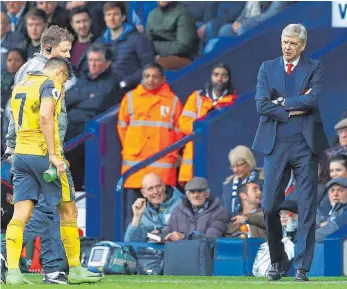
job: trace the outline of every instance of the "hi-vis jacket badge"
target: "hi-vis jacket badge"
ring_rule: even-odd
[[[168,116],[170,109],[170,107],[166,106],[161,106],[160,109],[160,113],[162,117],[164,117]]]

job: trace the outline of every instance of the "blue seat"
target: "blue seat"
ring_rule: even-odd
[[[243,239],[235,238],[223,238],[217,239],[215,252],[214,273],[215,276],[252,276],[252,267],[258,250],[260,246],[265,240],[258,238]]]

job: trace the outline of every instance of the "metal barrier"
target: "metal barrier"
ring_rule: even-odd
[[[121,175],[116,188],[116,203],[118,205],[115,211],[115,241],[123,241],[123,212],[124,214],[123,205],[123,192],[124,194],[123,185],[124,183],[129,176],[152,163],[160,159],[173,151],[181,148],[189,142],[198,138],[199,135],[196,131],[161,151],[149,157],[140,163],[135,165],[128,170],[122,175]]]
[[[70,151],[77,147],[78,146],[84,143],[88,138],[92,136],[92,133],[90,132],[83,132],[83,133],[73,138],[67,142],[64,146],[64,151],[65,153]]]

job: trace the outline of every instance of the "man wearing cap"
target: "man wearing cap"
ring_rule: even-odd
[[[338,145],[334,147],[329,149],[325,152],[329,159],[332,155],[334,155],[343,152],[347,152],[347,118],[344,118],[335,125],[335,127],[334,127],[338,135]]]
[[[168,241],[176,241],[194,238],[194,236],[199,236],[207,238],[214,239],[221,237],[225,232],[227,228],[228,216],[228,212],[222,205],[220,201],[212,196],[208,187],[208,184],[206,179],[199,177],[195,177],[185,185],[186,197],[182,201],[175,209],[172,214],[168,224],[162,231],[166,235],[165,240]]]
[[[345,225],[347,224],[347,178],[337,178],[333,179],[327,183],[326,188],[328,191],[329,200],[331,204],[332,208],[329,214],[327,221],[320,224],[320,227],[316,231],[316,242],[323,242],[325,237],[335,232]]]

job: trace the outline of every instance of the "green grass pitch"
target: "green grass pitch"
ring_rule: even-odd
[[[347,277],[311,278],[311,282],[303,283],[294,282],[293,278],[284,278],[277,282],[268,282],[265,278],[243,277],[205,277],[183,276],[123,276],[107,275],[102,282],[94,284],[68,285],[66,288],[86,289],[98,288],[103,289],[169,289],[173,288],[184,289],[233,289],[279,289],[283,288],[298,289],[347,289]],[[33,288],[38,289],[42,288],[59,289],[65,288],[64,285],[41,285],[42,275],[27,275],[28,279],[34,282],[35,286],[14,286],[2,285],[1,288],[11,288],[16,289]]]

